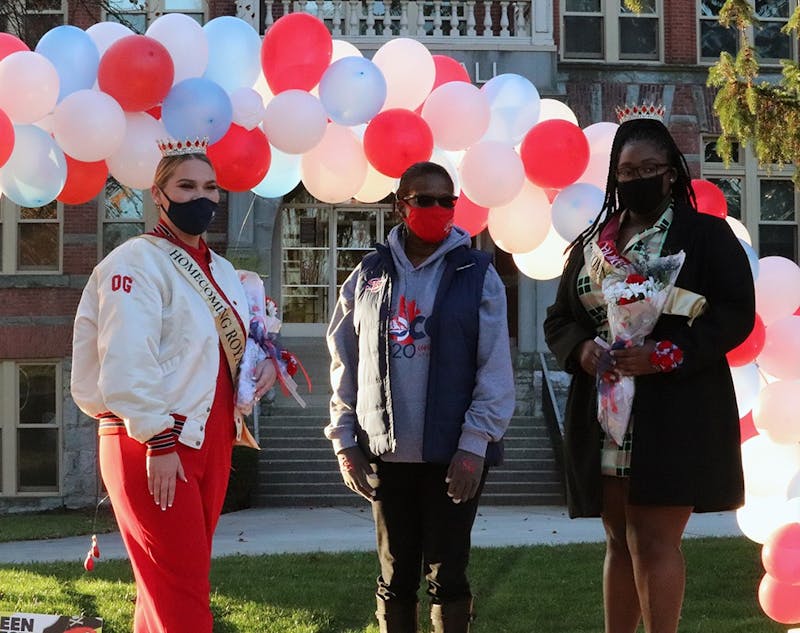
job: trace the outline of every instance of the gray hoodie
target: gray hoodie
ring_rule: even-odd
[[[399,224],[388,235],[388,244],[398,274],[393,286],[392,309],[389,329],[390,363],[389,371],[392,378],[392,402],[396,443],[395,451],[380,456],[385,461],[422,462],[423,433],[430,352],[430,340],[425,330],[425,321],[432,309],[438,286],[445,267],[444,255],[454,248],[470,244],[469,234],[455,226],[449,236],[427,260],[417,267],[412,265],[405,253],[403,242],[405,228]],[[460,449],[483,456],[489,441],[497,441],[503,436],[514,410],[515,396],[507,326],[505,289],[495,269],[489,265],[484,279],[483,294],[479,311],[478,371],[472,404],[466,414],[459,443]],[[331,423],[325,429],[326,436],[332,440],[335,452],[355,445],[357,372],[353,369],[357,363],[358,348],[352,320],[355,285],[360,268],[360,264],[344,283],[328,332],[327,340],[332,359]]]

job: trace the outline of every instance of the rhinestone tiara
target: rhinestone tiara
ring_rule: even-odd
[[[664,123],[665,108],[662,104],[645,103],[640,105],[633,105],[617,106],[615,109],[619,123],[621,124],[627,121],[635,119],[652,119]]]
[[[191,154],[206,154],[208,146],[208,137],[180,140],[168,139],[158,140],[157,143],[160,151],[163,157]]]

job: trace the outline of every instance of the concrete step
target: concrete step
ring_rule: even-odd
[[[260,483],[264,493],[269,494],[272,487],[278,484],[301,484],[342,483],[341,476],[338,469],[329,467],[325,469],[291,471],[287,470],[275,471],[265,471]],[[491,488],[500,487],[514,488],[519,485],[524,486],[536,486],[540,484],[560,484],[560,479],[557,473],[551,470],[539,471],[517,471],[497,469],[493,469],[489,475],[486,486]]]
[[[266,497],[280,496],[323,495],[336,495],[347,490],[340,477],[335,479],[331,477],[324,480],[282,482],[284,481],[266,481],[259,483],[255,490],[256,494]],[[561,490],[561,484],[557,482],[487,482],[484,488],[488,494],[559,494]]]

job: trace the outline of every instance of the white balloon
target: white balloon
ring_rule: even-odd
[[[731,216],[726,216],[725,220],[730,226],[736,237],[746,242],[747,244],[752,245],[752,239],[748,231],[742,222]]]
[[[208,64],[209,48],[206,33],[196,20],[183,13],[165,13],[152,22],[146,31],[146,35],[161,43],[168,51],[174,65],[174,76],[173,85],[188,78],[198,77],[202,76]]]
[[[134,32],[126,26],[120,23],[111,21],[105,21],[96,23],[89,27],[86,32],[95,44],[101,58],[108,48],[121,38],[134,34]]]
[[[66,158],[51,136],[34,125],[14,125],[15,141],[12,153],[0,172],[0,186],[8,198],[18,205],[25,207],[40,207],[52,202],[61,191],[66,181],[67,173]]]
[[[153,182],[156,168],[161,158],[160,152],[157,145],[157,140],[167,138],[167,132],[162,122],[145,113],[126,113],[126,131],[124,140],[119,150],[110,156],[106,161],[111,175],[122,184],[135,189],[149,189]]]
[[[737,367],[730,367],[730,370],[735,392],[739,416],[741,418],[752,410],[757,400],[761,387],[761,379],[757,365],[754,362],[746,365]]]
[[[577,182],[592,184],[605,192],[609,170],[611,147],[619,125],[611,122],[600,122],[587,126],[583,130],[590,147],[590,157],[588,165]]]
[[[366,203],[375,203],[385,198],[396,189],[399,179],[393,178],[385,175],[377,171],[372,165],[368,164],[367,169],[367,173],[364,184],[354,197],[358,201]]]
[[[357,137],[349,128],[332,123],[327,126],[323,140],[311,150],[303,155],[301,163],[302,180],[309,193],[319,200],[333,204],[346,201],[355,196],[363,185],[366,178],[368,163]]]
[[[578,125],[578,121],[577,117],[569,106],[557,99],[544,98],[540,100],[540,112],[537,124],[546,120],[557,119],[565,120]]]
[[[788,499],[800,498],[800,470],[799,469],[795,475],[792,478],[787,486],[786,497]]]
[[[400,37],[389,40],[378,49],[372,59],[384,75],[387,85],[387,95],[382,109],[403,108],[413,110],[421,105],[433,88],[436,71],[432,55],[423,44],[413,39]]]
[[[527,78],[511,73],[494,76],[482,86],[481,91],[485,94],[490,105],[491,115],[489,127],[481,140],[488,141],[498,141],[514,145],[520,143],[527,133],[539,121],[540,109],[540,96],[537,89]]]
[[[518,269],[527,276],[536,280],[547,280],[556,278],[562,274],[568,255],[565,251],[569,243],[561,237],[552,225],[545,239],[537,248],[528,253],[513,254],[513,259]]]
[[[102,160],[114,153],[120,148],[125,137],[126,121],[125,113],[115,99],[103,92],[92,90],[79,90],[70,94],[59,103],[53,114],[53,132],[57,142],[66,154],[80,161],[91,162]]]
[[[550,204],[546,194],[543,190],[526,180],[519,194],[507,205],[491,208],[488,217],[488,227],[490,235],[498,247],[510,253],[527,253],[533,250],[543,242],[551,226],[551,217]]]
[[[459,153],[447,151],[440,148],[435,147],[429,161],[435,163],[445,168],[453,181],[454,193],[457,197],[460,194],[461,188],[460,176],[458,168],[461,157]]]
[[[759,275],[755,282],[756,311],[767,327],[786,316],[790,316],[800,305],[800,267],[793,261],[783,257],[775,256],[770,256],[759,259]]]
[[[510,145],[496,141],[480,141],[469,148],[464,155],[459,168],[462,190],[474,203],[480,206],[491,208],[509,204],[520,192],[526,179],[522,160]]]
[[[0,107],[14,124],[29,124],[40,120],[53,110],[57,102],[60,85],[58,73],[52,62],[40,53],[25,51],[18,51],[10,54],[0,61]]]
[[[276,148],[270,146],[271,158],[269,169],[262,182],[252,189],[253,193],[265,198],[277,198],[285,195],[294,189],[299,183],[301,179],[301,154],[289,154],[282,152]]]
[[[233,91],[230,95],[233,111],[233,122],[248,130],[252,130],[262,122],[265,112],[261,96],[254,88],[241,87]]]
[[[796,521],[800,521],[800,499],[793,499],[788,501],[781,495],[772,495],[768,496],[747,494],[744,506],[736,511],[736,517],[739,528],[746,537],[755,542],[762,544],[766,542],[774,531],[786,524]]]
[[[332,51],[331,64],[345,57],[355,56],[358,57],[363,57],[363,55],[357,47],[351,43],[345,40],[333,39],[332,42]]]
[[[326,132],[327,118],[325,110],[318,99],[306,91],[293,89],[284,91],[274,97],[266,107],[263,119],[263,128],[270,143],[282,151],[289,153],[302,154],[314,148],[322,139]]]
[[[448,82],[434,89],[425,101],[422,110],[422,116],[428,124],[433,134],[435,145],[447,150],[459,150],[467,148],[480,139],[488,128],[491,112],[486,95],[473,85],[465,82]]]
[[[274,97],[274,94],[272,93],[262,72],[260,72],[256,81],[252,87],[261,96],[263,105],[266,107]]]
[[[750,494],[760,496],[772,496],[779,495],[785,497],[786,491],[790,482],[800,467],[800,445],[777,444],[764,435],[759,434],[742,443],[741,448],[746,491]]]

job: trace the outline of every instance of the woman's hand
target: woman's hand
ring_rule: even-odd
[[[655,367],[651,364],[650,358],[656,347],[656,342],[650,339],[646,339],[643,345],[620,349],[611,351],[615,369],[620,375],[627,376],[635,376],[659,373],[659,369]]]
[[[608,374],[606,377],[612,382],[616,382],[619,378],[619,374],[613,364],[613,358],[608,355],[608,351],[592,340],[585,340],[581,345],[578,351],[578,361],[581,365],[581,369],[591,376],[596,376],[599,372]]]
[[[177,452],[159,455],[147,456],[146,463],[148,489],[156,504],[161,506],[162,511],[173,505],[176,491],[176,481],[179,477],[184,483],[188,481],[185,475],[184,470]]]
[[[256,366],[253,377],[256,381],[255,392],[255,396],[256,400],[260,399],[275,383],[277,376],[276,368],[272,359],[267,358]]]

